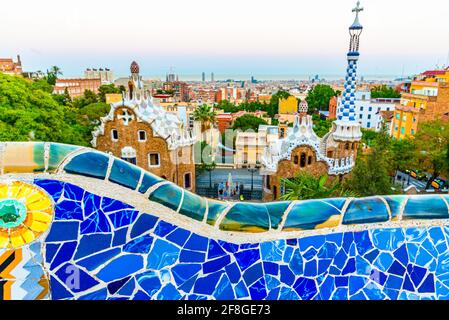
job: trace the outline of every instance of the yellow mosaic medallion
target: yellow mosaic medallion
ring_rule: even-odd
[[[53,203],[50,197],[42,189],[24,182],[18,181],[14,181],[7,183],[0,183],[0,248],[15,249],[32,242],[44,233],[49,227],[52,221],[53,213]]]

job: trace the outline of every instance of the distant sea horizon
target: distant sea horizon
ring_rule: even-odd
[[[214,74],[214,81],[221,81],[231,80],[240,81],[249,81],[253,76],[255,80],[264,81],[303,81],[312,80],[316,75],[321,80],[334,81],[343,80],[345,76],[344,74],[275,74]],[[393,81],[403,76],[399,75],[376,74],[363,74],[358,77],[362,78],[366,81]],[[202,75],[201,74],[177,74],[180,81],[202,81]],[[164,75],[141,75],[146,80],[159,79],[164,81],[166,77],[165,73]],[[211,81],[211,74],[206,72],[206,81]],[[115,75],[116,78],[120,78],[129,77],[129,75]]]

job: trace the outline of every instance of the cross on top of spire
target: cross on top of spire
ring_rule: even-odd
[[[356,7],[351,11],[356,13],[356,16],[354,22],[350,28],[353,29],[361,29],[363,28],[359,21],[359,13],[363,11],[364,9],[364,8],[360,6],[360,1],[358,1]]]
[[[365,9],[362,7],[360,7],[360,0],[359,2],[358,0],[357,5],[352,11],[352,12],[356,12],[357,15],[359,15],[357,14]]]

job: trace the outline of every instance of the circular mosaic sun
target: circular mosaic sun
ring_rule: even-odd
[[[36,186],[20,181],[14,181],[7,183],[0,183],[0,248],[14,249],[34,241],[48,229],[51,223],[53,214],[53,202],[46,192]]]

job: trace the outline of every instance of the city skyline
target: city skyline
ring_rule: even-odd
[[[142,74],[146,77],[160,78],[173,67],[176,73],[182,75],[196,75],[200,80],[202,71],[209,77],[212,71],[218,80],[234,75],[272,76],[287,79],[315,74],[340,76],[344,74],[344,63],[348,36],[347,28],[352,14],[348,8],[354,6],[353,0],[315,2],[279,0],[274,7],[269,1],[246,1],[242,3],[235,0],[229,0],[226,6],[199,0],[186,2],[175,0],[169,9],[162,3],[147,3],[140,1],[130,1],[124,11],[123,4],[115,1],[93,3],[83,0],[69,11],[61,7],[53,0],[47,0],[37,3],[29,2],[21,20],[7,13],[2,22],[4,29],[14,30],[3,36],[2,56],[21,55],[25,71],[44,70],[52,65],[58,65],[66,76],[80,76],[87,67],[109,67],[118,76],[127,75],[130,61],[135,60],[139,62]],[[363,56],[359,71],[361,76],[406,76],[418,73],[422,70],[447,65],[449,58],[449,46],[437,36],[449,33],[449,26],[445,23],[444,14],[449,8],[449,4],[441,0],[429,0],[426,7],[416,5],[417,1],[364,0],[361,5],[366,8],[361,21],[365,28],[362,44]],[[195,11],[186,6],[195,6]]]

